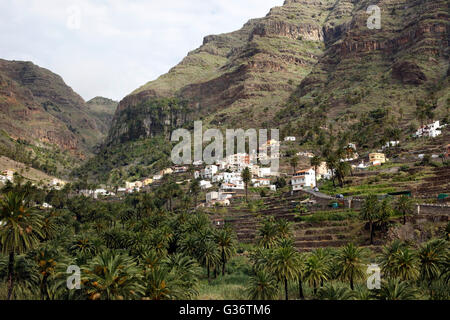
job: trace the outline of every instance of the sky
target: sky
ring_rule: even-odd
[[[188,52],[202,45],[204,36],[234,31],[241,28],[249,19],[265,16],[272,7],[282,5],[285,0],[91,0],[0,0],[0,59],[31,61],[62,76],[65,82],[86,100],[99,96],[120,100],[135,89],[167,72],[184,58]]]

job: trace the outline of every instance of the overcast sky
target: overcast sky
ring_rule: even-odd
[[[20,60],[31,61],[62,76],[67,84],[87,100],[97,96],[103,96],[119,100],[140,86],[166,72],[180,61],[190,51],[201,45],[205,35],[235,31],[250,19],[265,16],[273,6],[282,5],[283,0],[39,0],[0,0],[0,58],[11,60]]]

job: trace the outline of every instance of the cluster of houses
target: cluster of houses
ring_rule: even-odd
[[[245,168],[249,168],[252,175],[251,183],[253,187],[266,187],[276,191],[276,187],[271,184],[271,177],[278,176],[279,172],[272,172],[271,169],[254,164],[254,160],[253,156],[245,153],[239,153],[227,157],[221,161],[217,161],[215,165],[208,165],[203,169],[194,172],[194,179],[200,179],[200,185],[203,190],[211,189],[214,183],[219,185],[219,191],[210,192],[206,194],[206,203],[208,206],[217,204],[222,205],[228,205],[230,200],[236,193],[245,189],[245,185],[242,177],[242,173]],[[274,143],[273,141],[268,143]]]
[[[127,193],[140,192],[142,188],[149,186],[163,179],[165,175],[170,175],[180,173],[184,173],[188,171],[188,167],[182,166],[175,166],[175,167],[163,169],[152,177],[146,178],[142,180],[130,182],[126,182],[125,187],[121,187],[117,189],[117,193]]]
[[[7,169],[0,172],[0,182],[4,184],[8,183],[9,182],[13,183],[14,181],[15,170],[11,169]],[[54,178],[47,186],[52,189],[57,190],[62,190],[67,183],[66,181],[60,179]]]
[[[420,127],[415,134],[415,137],[419,138],[422,137],[427,137],[434,138],[440,136],[443,132],[440,130],[443,126],[440,125],[440,121],[434,121],[436,122],[426,125]]]

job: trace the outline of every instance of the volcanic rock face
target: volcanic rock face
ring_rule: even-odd
[[[409,62],[399,62],[394,64],[392,74],[394,78],[401,81],[405,84],[410,84],[419,85],[427,80],[426,76],[421,70],[419,66],[413,63]]]
[[[409,91],[411,86],[420,94],[426,94],[427,83],[441,81],[448,69],[448,2],[443,0],[381,0],[376,3],[381,9],[381,30],[369,29],[367,8],[375,3],[368,0],[288,0],[280,7],[273,8],[265,18],[251,20],[240,30],[226,34],[205,37],[201,47],[189,53],[183,61],[157,80],[146,84],[121,101],[115,115],[106,143],[111,144],[167,133],[174,127],[199,119],[211,124],[238,127],[251,127],[290,121],[275,116],[293,99],[303,106],[303,101],[327,102],[332,108],[328,116],[333,117],[344,109],[376,108],[380,102],[380,94],[375,88],[388,86],[400,93]],[[345,96],[349,94],[349,90],[365,92],[361,100],[361,106],[345,104]],[[176,99],[184,111],[174,116],[172,108],[167,102]],[[141,107],[152,104],[156,109]]]
[[[317,62],[324,49],[324,37],[322,29],[327,13],[334,4],[334,0],[320,1],[288,1],[281,7],[273,8],[265,18],[249,20],[241,30],[227,34],[206,36],[201,47],[193,51],[178,65],[157,80],[149,83],[140,88],[121,101],[117,110],[107,142],[112,144],[126,140],[131,136],[138,139],[144,136],[127,133],[131,130],[136,131],[136,122],[126,116],[125,110],[134,109],[147,101],[165,98],[175,98],[186,102],[187,116],[176,123],[202,118],[207,122],[215,121],[218,114],[226,110],[236,110],[225,117],[229,124],[249,126],[262,122],[257,118],[268,117],[263,112],[264,107],[273,115]],[[156,123],[162,124],[169,123],[166,118],[155,119],[154,115],[140,114],[139,119],[147,119],[146,123],[152,123],[149,130],[148,125],[142,132],[146,137],[161,133],[161,129]],[[241,115],[255,113],[251,117]]]
[[[89,153],[90,148],[101,141],[105,135],[106,127],[101,133],[94,118],[89,114],[91,110],[87,108],[83,99],[64,83],[61,77],[45,69],[39,67],[30,62],[24,62],[0,60],[0,129],[4,130],[11,138],[26,140],[32,143],[46,143],[57,146],[63,150],[68,150],[75,154]]]

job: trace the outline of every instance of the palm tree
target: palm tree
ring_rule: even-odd
[[[397,211],[403,215],[403,224],[406,225],[406,216],[409,215],[413,214],[414,210],[413,205],[413,203],[409,197],[405,195],[402,195],[398,200],[395,207]]]
[[[394,260],[395,258],[396,266],[394,273],[396,277],[404,281],[415,280],[419,275],[417,255],[410,248],[406,246],[401,248],[396,254]]]
[[[448,267],[448,262],[449,256],[448,252],[449,248],[448,242],[442,239],[437,239],[429,242],[422,246],[419,250],[418,256],[419,262],[420,278],[422,281],[426,281],[430,290],[430,296],[433,297],[432,282],[440,277],[441,274],[445,265]]]
[[[297,165],[298,165],[298,158],[297,156],[293,156],[290,160],[290,164],[293,169],[294,174],[295,174]]]
[[[141,270],[136,266],[136,262],[130,256],[110,251],[104,251],[97,256],[84,268],[82,282],[86,287],[86,292],[90,300],[120,300],[137,298],[144,293],[144,288],[141,284],[142,280]]]
[[[415,288],[408,282],[402,281],[398,279],[393,280],[391,279],[388,281],[383,283],[381,289],[377,292],[375,294],[376,297],[381,300],[415,300],[417,296],[417,292]]]
[[[381,202],[379,210],[380,210],[379,215],[379,221],[385,223],[387,223],[392,215],[393,215],[393,209],[390,200],[387,198]]]
[[[247,166],[243,171],[241,176],[242,176],[243,181],[245,185],[246,201],[247,203],[248,201],[248,186],[251,181],[252,176],[251,173],[250,169]]]
[[[338,163],[338,160],[335,154],[333,153],[331,153],[327,156],[326,161],[327,167],[331,170],[332,174],[332,180],[334,188],[336,188],[335,180],[336,176],[336,171]]]
[[[167,276],[168,276],[165,281],[166,285],[170,290],[170,296],[176,299],[181,300],[191,299],[198,295],[197,287],[198,285],[198,279],[201,269],[195,260],[182,254],[172,254],[163,260],[160,268],[162,268]]]
[[[191,184],[190,187],[190,193],[193,194],[195,207],[197,207],[198,201],[198,197],[201,191],[200,182],[198,179],[194,179]]]
[[[219,230],[216,236],[216,240],[220,251],[222,266],[222,276],[226,275],[225,274],[226,265],[227,261],[231,258],[235,251],[235,247],[236,245],[233,231],[227,228],[224,229],[220,230]]]
[[[318,299],[323,300],[331,300],[335,301],[340,300],[351,300],[355,297],[355,293],[347,288],[345,287],[341,287],[330,285],[328,285],[324,287],[319,289],[318,294]]]
[[[373,245],[373,238],[374,234],[373,225],[374,221],[379,217],[379,208],[378,199],[376,195],[370,194],[372,195],[367,196],[367,197],[362,207],[360,214],[361,219],[369,222],[370,242],[371,245]]]
[[[319,166],[321,165],[322,161],[320,157],[318,156],[314,156],[310,161],[311,166],[313,166],[315,173],[315,184],[317,187],[317,171]]]
[[[384,246],[383,250],[378,259],[382,272],[386,277],[391,278],[395,278],[397,270],[398,263],[396,259],[398,254],[403,248],[407,246],[405,243],[399,240],[394,240],[390,245]]]
[[[354,290],[354,281],[363,278],[365,274],[365,269],[366,267],[363,261],[365,254],[364,249],[356,247],[354,244],[350,243],[341,249],[337,256],[338,270],[338,275],[342,280],[350,282],[350,286],[351,290]]]
[[[10,300],[14,286],[14,259],[16,254],[22,254],[35,247],[39,242],[39,237],[43,237],[40,229],[42,225],[41,216],[37,213],[29,209],[24,207],[24,194],[19,193],[9,192],[0,201],[0,241],[2,253],[9,255],[8,270],[8,288],[7,299]]]
[[[303,287],[303,283],[305,276],[305,266],[306,256],[303,254],[299,254],[298,257],[298,279],[299,295],[300,299],[304,300],[305,299]]]
[[[275,227],[277,230],[277,234],[280,239],[290,239],[292,236],[292,225],[288,220],[284,219],[280,219],[275,222]]]
[[[278,243],[279,239],[278,231],[276,226],[271,219],[266,219],[263,223],[262,227],[258,230],[259,242],[260,245],[264,248],[268,249],[273,247]]]
[[[48,285],[48,280],[55,272],[57,264],[55,258],[57,254],[56,250],[48,248],[42,248],[38,253],[36,258],[38,265],[39,274],[42,276],[40,284],[40,291],[42,300],[50,300],[50,297]]]
[[[200,248],[201,252],[200,258],[202,262],[202,263],[207,269],[207,273],[208,281],[211,281],[210,273],[217,265],[220,261],[220,256],[217,245],[212,241],[206,241],[208,242],[204,243],[202,248]]]
[[[308,258],[305,263],[305,278],[314,289],[314,295],[318,294],[317,293],[317,286],[322,283],[328,280],[328,268],[326,260],[318,254],[311,254]]]
[[[270,270],[275,274],[279,281],[284,282],[285,298],[287,300],[289,299],[288,290],[288,282],[292,280],[296,280],[298,276],[298,255],[296,251],[293,246],[284,246],[279,248],[275,249],[271,258],[270,265]]]
[[[336,170],[336,176],[337,176],[341,189],[344,185],[345,178],[351,171],[351,167],[348,162],[338,161],[335,168]]]
[[[249,284],[246,291],[247,295],[250,300],[274,300],[278,295],[278,288],[277,284],[276,279],[271,276],[265,271],[258,271],[255,275],[250,278]]]

